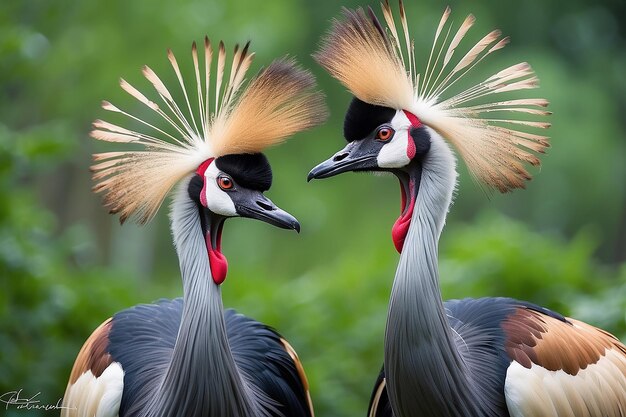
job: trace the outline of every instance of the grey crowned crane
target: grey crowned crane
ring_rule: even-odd
[[[314,77],[288,59],[277,60],[259,73],[239,95],[240,88],[253,57],[247,47],[235,48],[229,78],[225,79],[226,53],[221,41],[217,53],[216,80],[210,93],[213,48],[206,38],[204,64],[199,63],[196,43],[192,48],[196,92],[187,91],[174,55],[168,50],[168,56],[179,81],[184,104],[179,106],[160,78],[147,66],[142,72],[153,86],[163,104],[156,104],[122,79],[120,87],[167,122],[168,129],[157,127],[105,101],[102,108],[130,118],[143,129],[138,131],[100,120],[94,121],[94,139],[136,145],[133,150],[96,154],[94,167],[95,191],[104,193],[104,204],[123,221],[131,217],[144,225],[154,216],[168,193],[177,184],[170,215],[172,233],[183,281],[183,297],[129,308],[114,315],[94,331],[80,351],[73,367],[63,403],[63,416],[186,416],[221,417],[282,416],[313,417],[313,411],[304,370],[293,348],[273,329],[233,311],[223,309],[221,290],[227,271],[227,261],[221,251],[222,232],[225,219],[235,217],[254,218],[282,228],[299,230],[298,220],[276,206],[263,193],[271,186],[272,172],[262,150],[298,132],[321,123],[325,117],[324,97],[314,90]]]
[[[455,157],[449,145],[456,149],[477,181],[503,192],[522,187],[531,178],[523,164],[539,165],[536,153],[542,153],[549,143],[546,137],[531,130],[549,125],[535,118],[545,116],[546,99],[503,97],[500,93],[536,88],[538,80],[527,63],[507,67],[473,86],[450,95],[459,80],[487,56],[508,43],[496,29],[488,34],[459,59],[455,51],[475,19],[470,14],[455,33],[447,22],[451,10],[446,9],[436,31],[434,43],[422,73],[416,70],[414,49],[402,3],[400,9],[402,32],[399,36],[391,9],[387,1],[382,7],[387,27],[383,28],[371,10],[344,10],[344,19],[335,22],[315,59],[355,96],[345,115],[344,132],[348,145],[311,171],[308,178],[325,178],[349,171],[374,171],[394,173],[401,185],[402,211],[392,230],[393,242],[400,255],[389,304],[384,344],[384,365],[371,396],[369,417],[463,416],[604,417],[626,416],[626,347],[607,332],[527,302],[506,298],[485,298],[442,301],[438,276],[438,243],[457,182]]]

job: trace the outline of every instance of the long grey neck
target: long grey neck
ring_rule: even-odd
[[[438,242],[451,201],[456,181],[455,160],[449,148],[437,134],[431,131],[431,148],[422,164],[413,163],[407,172],[417,190],[413,190],[417,195],[409,229],[403,247],[392,290],[388,314],[385,342],[385,358],[384,362],[390,401],[396,417],[431,416],[480,416],[476,399],[463,362],[454,342],[454,335],[447,321],[439,285],[438,260]]]
[[[234,361],[227,338],[220,288],[212,279],[205,241],[202,231],[199,208],[187,195],[188,182],[184,182],[179,190],[173,205],[171,216],[172,229],[182,275],[184,294],[184,305],[178,335],[170,363],[160,387],[149,404],[146,415],[151,417],[178,416],[241,417],[258,416],[255,395],[245,382]]]

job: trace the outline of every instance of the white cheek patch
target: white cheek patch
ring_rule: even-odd
[[[217,184],[217,178],[220,173],[219,169],[215,165],[214,163],[211,163],[205,172],[205,184],[202,193],[204,191],[208,210],[216,214],[232,217],[233,216],[238,216],[233,202],[227,192],[223,191]]]
[[[395,131],[394,136],[391,141],[383,146],[377,157],[378,166],[382,168],[400,168],[409,164],[410,160],[407,154],[409,129],[411,125],[411,123],[404,113],[403,111],[397,111],[396,114],[390,123]]]

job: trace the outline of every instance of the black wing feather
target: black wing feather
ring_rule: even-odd
[[[119,416],[126,416],[130,406],[138,410],[138,402],[145,401],[157,386],[167,369],[175,344],[182,315],[183,305],[182,297],[172,300],[160,300],[153,304],[138,305],[118,313],[113,317],[113,322],[109,337],[109,352],[114,360],[120,363],[125,371],[123,392]],[[279,334],[266,326],[231,310],[225,310],[225,317],[227,335],[235,362],[247,379],[275,402],[269,415],[273,417],[310,417],[307,402],[306,392],[298,375],[297,369],[293,361],[282,345]]]
[[[258,387],[264,391],[267,396],[275,401],[276,410],[270,410],[270,416],[301,417],[310,417],[306,392],[295,365],[291,357],[285,349],[281,341],[281,337],[276,331],[265,325],[249,318],[232,310],[226,310],[225,317],[229,341],[235,362],[241,371]]]
[[[109,337],[109,352],[114,360],[120,363],[124,371],[124,389],[120,406],[119,417],[126,416],[129,409],[133,404],[133,409],[141,409],[137,403],[144,402],[149,398],[145,393],[153,392],[158,388],[157,384],[161,381],[169,363],[175,344],[181,319],[183,303],[182,298],[172,300],[162,299],[153,304],[141,304],[122,311],[113,316],[113,322]]]
[[[382,391],[379,397],[377,402],[376,407],[372,415],[372,408],[374,405],[375,399],[380,387],[385,381],[384,366],[380,372],[376,381],[374,385],[368,408],[368,417],[389,417],[393,415],[386,389],[386,384],[382,389]]]

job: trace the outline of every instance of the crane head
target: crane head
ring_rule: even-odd
[[[315,179],[328,178],[344,172],[355,171],[391,172],[399,178],[402,192],[402,213],[392,228],[392,236],[395,247],[400,252],[407,234],[415,203],[423,166],[428,163],[427,156],[432,148],[447,148],[442,139],[425,125],[411,112],[367,103],[355,97],[350,104],[344,120],[344,135],[348,143],[344,148],[325,161],[313,168],[308,175],[308,180]]]
[[[221,236],[223,224],[226,218],[239,217],[257,219],[281,228],[300,231],[300,226],[296,218],[278,207],[263,193],[270,188],[272,181],[272,171],[267,159],[261,152],[253,154],[232,154],[206,160],[198,168],[189,183],[188,190],[189,196],[198,206],[212,273],[214,281],[219,285],[224,281],[227,270],[227,262],[221,251]]]
[[[347,146],[311,171],[308,178],[325,178],[347,171],[391,171],[399,177],[402,189],[403,211],[391,232],[397,251],[402,250],[420,184],[424,185],[424,174],[437,178],[436,185],[446,184],[439,200],[443,212],[447,212],[456,182],[456,161],[448,144],[456,150],[474,178],[488,187],[504,192],[523,187],[531,177],[524,164],[537,166],[541,163],[536,153],[542,154],[549,145],[547,137],[531,130],[548,128],[550,124],[537,118],[551,114],[545,109],[548,100],[532,97],[510,98],[501,94],[538,88],[538,78],[528,63],[523,62],[506,67],[465,90],[455,85],[488,55],[503,48],[509,41],[498,29],[489,32],[464,54],[459,55],[461,41],[473,25],[476,18],[469,14],[454,33],[450,9],[446,8],[436,29],[434,41],[427,59],[416,59],[415,43],[411,36],[402,0],[399,4],[401,25],[396,24],[393,10],[388,1],[382,4],[385,27],[371,9],[344,10],[344,19],[335,21],[314,58],[355,96],[345,119],[344,134],[349,142]],[[426,67],[418,68],[416,63],[425,63]],[[397,31],[402,28],[402,37]]]
[[[408,111],[389,108],[364,102],[355,97],[349,107],[344,120],[344,136],[348,143],[343,149],[336,153],[332,157],[313,168],[308,176],[308,180],[326,178],[348,171],[389,171],[394,172],[405,168],[414,160],[420,160],[429,152],[431,141],[430,136],[418,118]]]

